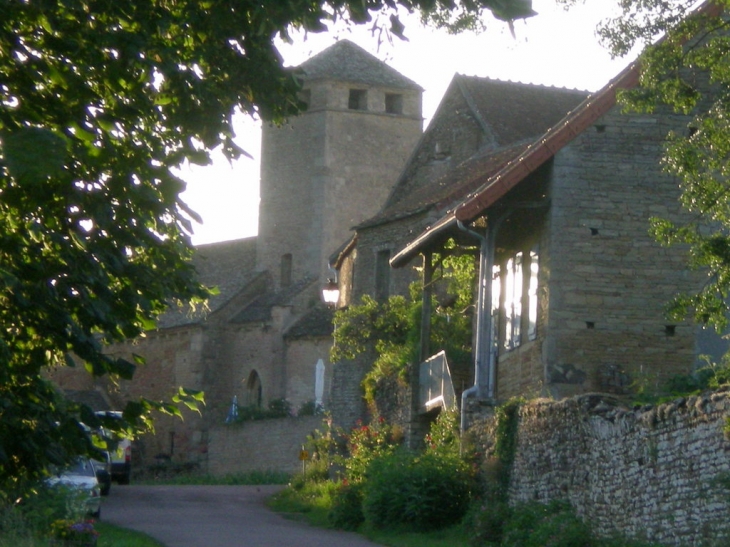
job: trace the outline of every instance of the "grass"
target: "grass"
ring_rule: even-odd
[[[96,522],[95,527],[100,533],[98,540],[97,547],[164,547],[164,545],[143,533],[118,527],[108,523],[100,522]],[[3,530],[0,534],[0,547],[49,547],[49,539],[37,535],[24,530],[17,534],[7,530]]]
[[[100,533],[98,540],[97,547],[164,547],[164,545],[143,533],[115,526],[111,524],[103,522],[97,522],[95,526]]]
[[[332,503],[332,497],[337,486],[334,482],[307,482],[298,489],[288,488],[272,496],[267,503],[270,508],[288,518],[304,521],[313,526],[328,528],[332,528],[328,518]],[[403,532],[387,530],[362,528],[359,532],[370,540],[388,547],[468,547],[469,543],[466,535],[460,527],[456,527],[425,533]]]
[[[335,482],[306,482],[299,488],[287,488],[269,498],[267,505],[273,510],[282,514],[288,518],[305,521],[314,526],[329,528],[328,515],[332,505],[332,497],[336,488]]]
[[[447,529],[426,533],[405,532],[401,533],[383,530],[363,530],[363,535],[372,541],[390,547],[467,547],[470,545],[466,535],[460,526],[456,526]]]
[[[154,477],[146,476],[135,480],[135,484],[158,485],[162,484],[167,485],[273,485],[284,485],[289,483],[291,475],[287,473],[275,471],[255,471],[251,472],[232,474],[221,476],[217,476],[206,474],[168,474],[162,473]]]

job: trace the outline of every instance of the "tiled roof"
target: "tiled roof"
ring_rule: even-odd
[[[269,292],[262,294],[231,319],[231,322],[236,323],[259,322],[271,320],[271,311],[273,307],[288,305],[292,300],[296,296],[309,287],[316,280],[310,277],[306,277],[291,285],[277,292]]]
[[[431,123],[421,139],[384,207],[377,215],[359,225],[358,229],[377,225],[413,214],[435,206],[441,212],[482,184],[485,176],[490,176],[500,169],[510,160],[522,153],[530,141],[556,123],[588,96],[588,92],[494,80],[485,78],[456,75],[448,89]],[[432,152],[444,134],[451,135],[464,120],[475,121],[483,134],[481,149],[455,166],[451,162],[459,158],[450,158],[445,161],[435,160]]]
[[[325,337],[332,336],[333,330],[333,322],[334,310],[323,305],[315,306],[311,309],[301,318],[291,326],[285,335],[285,338],[294,339],[316,337]]]
[[[478,189],[464,197],[462,202],[416,238],[405,248],[393,257],[391,264],[396,267],[404,264],[423,247],[440,231],[459,221],[467,221],[478,216],[542,165],[576,137],[583,132],[615,105],[618,90],[631,88],[639,84],[640,68],[638,61],[631,64],[599,91],[585,99],[581,105],[548,129],[528,146],[523,152],[510,161],[496,173],[484,173],[483,183]],[[706,2],[695,13],[712,16],[720,14],[723,8],[711,2]]]
[[[423,90],[420,86],[360,47],[348,40],[340,40],[333,45],[303,63],[298,67],[304,72],[306,80],[326,79],[403,89]]]
[[[377,215],[359,226],[363,228],[397,220],[433,208],[439,211],[445,211],[465,196],[474,191],[482,184],[485,178],[497,172],[512,159],[520,155],[527,147],[529,143],[522,143],[494,150],[483,150],[451,170],[445,175],[417,188],[397,202],[389,204]]]
[[[214,312],[223,306],[249,283],[256,275],[255,269],[256,255],[256,237],[247,238],[196,246],[193,261],[201,283],[210,287],[215,287],[219,288],[219,294],[210,297],[208,304],[209,310],[206,312],[199,310],[193,313],[188,308],[178,309],[172,309],[161,316],[158,321],[158,328],[167,328],[196,323],[202,321],[208,313]]]
[[[553,125],[584,100],[589,94],[585,91],[506,81],[502,81],[486,78],[457,75],[454,80],[472,106],[473,111],[479,116],[480,120],[494,136],[497,146],[502,146],[534,137]]]

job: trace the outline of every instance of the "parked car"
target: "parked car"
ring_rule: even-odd
[[[119,484],[129,484],[131,475],[132,463],[132,441],[128,438],[115,436],[111,440],[117,446],[109,451],[111,459],[111,478]],[[117,419],[121,419],[122,412],[118,411],[98,411],[96,414],[101,417],[111,417]],[[102,431],[103,435],[111,436],[110,433]]]
[[[94,518],[100,518],[101,510],[101,489],[97,479],[95,469],[90,458],[86,457],[78,457],[73,464],[66,468],[60,470],[45,481],[50,487],[63,486],[69,488],[70,490],[78,492],[85,506],[86,512]]]
[[[96,476],[100,486],[100,492],[102,496],[108,496],[110,492],[112,480],[112,462],[110,453],[107,451],[103,451],[103,459],[92,458],[91,461],[95,471]]]

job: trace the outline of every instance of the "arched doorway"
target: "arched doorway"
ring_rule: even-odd
[[[246,400],[247,406],[262,407],[262,386],[260,376],[256,370],[252,370],[245,383],[246,387]]]

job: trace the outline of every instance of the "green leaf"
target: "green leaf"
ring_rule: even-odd
[[[68,155],[68,142],[64,137],[50,130],[38,127],[28,127],[12,132],[7,132],[2,135],[2,146],[0,150],[4,156],[10,175],[22,184],[38,185],[63,171]]]

